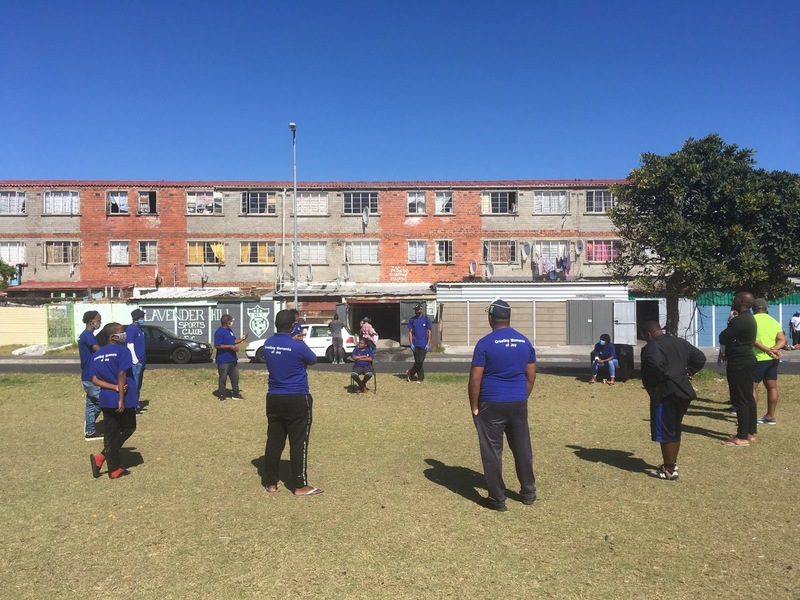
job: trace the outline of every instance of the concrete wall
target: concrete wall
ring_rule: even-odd
[[[48,340],[47,313],[46,307],[0,307],[0,345],[15,345],[24,346],[38,344],[47,344]]]

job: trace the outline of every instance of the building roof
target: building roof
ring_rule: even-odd
[[[625,179],[581,179],[554,180],[496,180],[474,181],[467,180],[423,181],[356,181],[298,182],[298,188],[307,189],[375,189],[406,189],[429,188],[456,189],[527,188],[567,188],[606,187],[610,185],[627,183]],[[0,180],[0,188],[86,188],[84,187],[153,189],[160,188],[197,188],[266,189],[292,188],[293,181],[171,181],[167,180],[151,181],[121,180]]]

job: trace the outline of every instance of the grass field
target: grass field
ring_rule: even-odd
[[[311,373],[315,408],[309,457],[310,482],[327,492],[317,498],[295,499],[286,488],[269,497],[260,486],[259,467],[263,458],[265,374],[243,371],[245,401],[220,403],[212,396],[216,372],[209,370],[156,370],[146,373],[144,396],[150,406],[123,456],[133,475],[117,481],[92,479],[87,456],[102,444],[82,440],[83,401],[78,376],[0,374],[0,471],[2,475],[0,589],[4,598],[491,598],[797,598],[800,594],[800,506],[798,499],[799,376],[782,376],[778,426],[760,428],[758,442],[749,448],[725,448],[718,442],[735,431],[732,417],[724,412],[725,383],[710,373],[696,381],[700,396],[686,418],[679,483],[645,477],[642,470],[660,463],[658,446],[649,441],[648,404],[640,382],[589,386],[571,376],[539,375],[531,401],[531,419],[539,500],[527,507],[510,495],[508,513],[495,513],[476,504],[484,490],[475,432],[468,409],[465,375],[430,375],[424,385],[411,385],[392,374],[380,373],[378,395],[347,394],[347,374]],[[510,454],[506,460],[506,482],[517,490]]]

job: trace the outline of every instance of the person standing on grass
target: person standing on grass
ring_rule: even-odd
[[[410,348],[414,356],[414,364],[411,369],[407,371],[407,379],[410,383],[416,375],[416,383],[422,383],[425,377],[423,364],[430,347],[432,329],[431,319],[423,313],[423,304],[417,304],[414,308],[415,312],[415,316],[408,321],[409,341]]]
[[[126,328],[127,344],[132,356],[133,364],[133,377],[137,391],[137,398],[140,398],[144,372],[146,367],[145,336],[141,326],[145,321],[145,314],[143,310],[139,309],[134,309],[131,314],[133,322]],[[144,409],[137,405],[136,413],[141,414]]]
[[[792,339],[792,346],[796,346],[800,345],[800,312],[795,312],[790,320],[790,332]]]
[[[123,445],[136,430],[136,409],[138,405],[138,391],[132,375],[133,367],[132,356],[126,345],[127,341],[125,327],[118,323],[108,323],[98,337],[101,347],[92,357],[91,366],[93,383],[101,388],[100,395],[100,404],[103,414],[105,429],[103,452],[97,455],[90,454],[90,463],[93,477],[99,477],[102,464],[107,461],[108,475],[113,480],[130,473],[120,465],[120,452]]]
[[[736,411],[737,419],[737,434],[722,442],[727,447],[747,447],[754,440],[757,432],[757,410],[753,394],[753,378],[757,369],[757,361],[753,352],[757,331],[756,322],[750,310],[755,300],[752,293],[741,291],[734,296],[732,309],[735,314],[729,321],[727,327],[719,335],[719,343],[725,346],[725,354],[727,359],[726,374],[731,402]]]
[[[469,402],[477,432],[488,493],[485,504],[488,508],[502,512],[506,510],[506,489],[502,474],[503,438],[505,434],[514,459],[523,504],[530,505],[536,500],[536,492],[528,414],[528,398],[534,386],[536,375],[536,353],[530,341],[510,326],[511,308],[505,301],[498,299],[487,308],[489,324],[493,331],[479,340],[474,349],[468,385]]]
[[[214,333],[214,346],[216,350],[215,362],[218,370],[218,398],[221,402],[225,401],[227,392],[226,387],[227,379],[230,378],[232,389],[231,400],[244,400],[239,390],[238,351],[238,344],[244,341],[247,337],[247,333],[243,333],[241,337],[237,339],[231,328],[233,317],[227,314],[221,317],[220,321],[221,325]]]
[[[264,342],[265,364],[268,371],[268,391],[266,397],[267,437],[265,451],[265,490],[270,494],[278,492],[280,458],[288,437],[290,448],[290,463],[293,493],[297,497],[308,497],[322,494],[323,490],[308,485],[307,472],[307,457],[313,400],[309,390],[307,367],[316,363],[317,357],[304,341],[293,339],[291,334],[295,317],[292,310],[283,310],[277,313],[275,320],[276,333]]]
[[[100,388],[91,381],[91,364],[90,360],[93,353],[101,348],[94,334],[101,326],[101,317],[99,312],[93,310],[84,312],[83,319],[85,328],[78,338],[78,344],[80,360],[82,385],[86,397],[85,406],[85,441],[102,439],[102,435],[96,431],[96,421],[101,411],[99,402]]]
[[[767,391],[767,413],[757,419],[758,424],[776,425],[775,412],[778,401],[778,387],[777,382],[779,365],[782,354],[782,350],[786,345],[786,336],[779,322],[768,314],[768,305],[765,299],[757,298],[754,304],[753,311],[757,329],[756,339],[753,350],[757,363],[757,369],[753,379],[753,393],[754,401],[757,405],[759,385],[762,381]]]
[[[333,354],[333,364],[344,364],[346,355],[344,348],[343,332],[344,324],[336,313],[328,326],[332,336]]]
[[[374,355],[374,351],[367,346],[365,339],[361,338],[358,343],[358,347],[352,351],[351,357],[354,362],[351,374],[351,378],[355,381],[359,389],[359,393],[367,393],[367,383],[374,375],[373,365]]]
[[[666,335],[657,321],[648,321],[643,324],[642,335],[647,345],[641,350],[641,371],[643,384],[650,397],[650,424],[652,441],[660,443],[663,462],[661,466],[647,472],[651,476],[666,480],[679,480],[677,461],[681,440],[681,425],[691,400],[696,398],[696,393],[689,379],[704,367],[706,360],[704,353],[684,339]]]

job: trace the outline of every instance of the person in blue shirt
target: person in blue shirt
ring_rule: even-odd
[[[134,309],[131,314],[133,321],[126,329],[127,342],[127,346],[131,353],[133,362],[133,377],[137,390],[137,395],[141,395],[143,376],[146,367],[145,336],[141,326],[145,321],[145,314],[143,310],[139,309]],[[137,414],[141,414],[143,408],[139,407],[136,409]]]
[[[489,324],[493,331],[479,340],[474,349],[468,384],[469,403],[477,433],[488,493],[485,503],[485,507],[502,512],[506,510],[506,489],[502,474],[503,439],[505,434],[514,459],[517,477],[521,486],[520,494],[523,504],[530,505],[536,500],[536,491],[528,417],[527,400],[533,388],[536,376],[536,354],[530,340],[510,326],[511,308],[505,301],[497,299],[487,308]]]
[[[308,497],[322,494],[323,490],[309,485],[307,475],[307,457],[310,427],[312,423],[312,410],[313,400],[309,390],[307,367],[316,363],[317,357],[304,341],[293,339],[292,331],[296,318],[293,310],[281,310],[275,317],[275,334],[265,340],[264,347],[265,364],[268,371],[268,390],[266,398],[267,436],[265,451],[265,490],[270,494],[278,492],[280,458],[288,438],[290,449],[290,466],[292,477],[291,486],[295,497]]]
[[[614,386],[615,380],[616,369],[619,365],[615,347],[608,334],[602,334],[598,343],[596,344],[592,353],[592,374],[590,384],[596,383],[599,370],[604,364],[608,367],[609,375],[609,379],[606,383]]]
[[[367,346],[366,339],[361,338],[358,343],[358,347],[352,351],[351,358],[354,362],[351,374],[351,378],[355,381],[359,389],[359,393],[367,393],[367,383],[374,375],[373,363],[374,359],[374,351]]]
[[[409,337],[409,344],[414,356],[414,364],[411,369],[406,372],[408,382],[411,382],[415,376],[417,383],[422,383],[425,377],[423,365],[426,355],[430,348],[431,334],[431,321],[429,317],[423,313],[423,304],[417,304],[414,309],[416,315],[410,319],[408,323]]]
[[[300,311],[296,310],[291,310],[294,320],[291,335],[293,339],[301,341],[304,339],[305,335],[302,328]]]
[[[91,358],[92,383],[100,387],[100,404],[103,414],[105,429],[103,452],[97,455],[90,454],[90,463],[93,477],[99,477],[102,464],[107,461],[109,478],[116,479],[129,473],[120,465],[120,449],[136,429],[136,409],[138,405],[138,392],[132,376],[133,363],[131,354],[126,345],[127,341],[125,327],[118,323],[108,323],[98,337],[101,347]]]
[[[99,403],[100,388],[91,382],[90,359],[93,353],[101,348],[94,334],[101,326],[101,317],[98,311],[91,310],[85,312],[83,316],[85,328],[78,338],[78,346],[80,359],[82,386],[86,395],[85,412],[85,440],[102,439],[102,435],[96,431],[96,421],[101,411]]]
[[[247,333],[243,333],[241,337],[237,339],[231,328],[233,317],[227,314],[221,317],[220,321],[221,325],[214,333],[214,345],[216,352],[215,362],[218,370],[218,397],[220,401],[225,401],[227,392],[226,385],[228,377],[230,377],[232,388],[232,400],[244,400],[239,390],[238,351],[238,344],[244,341],[247,337]]]

